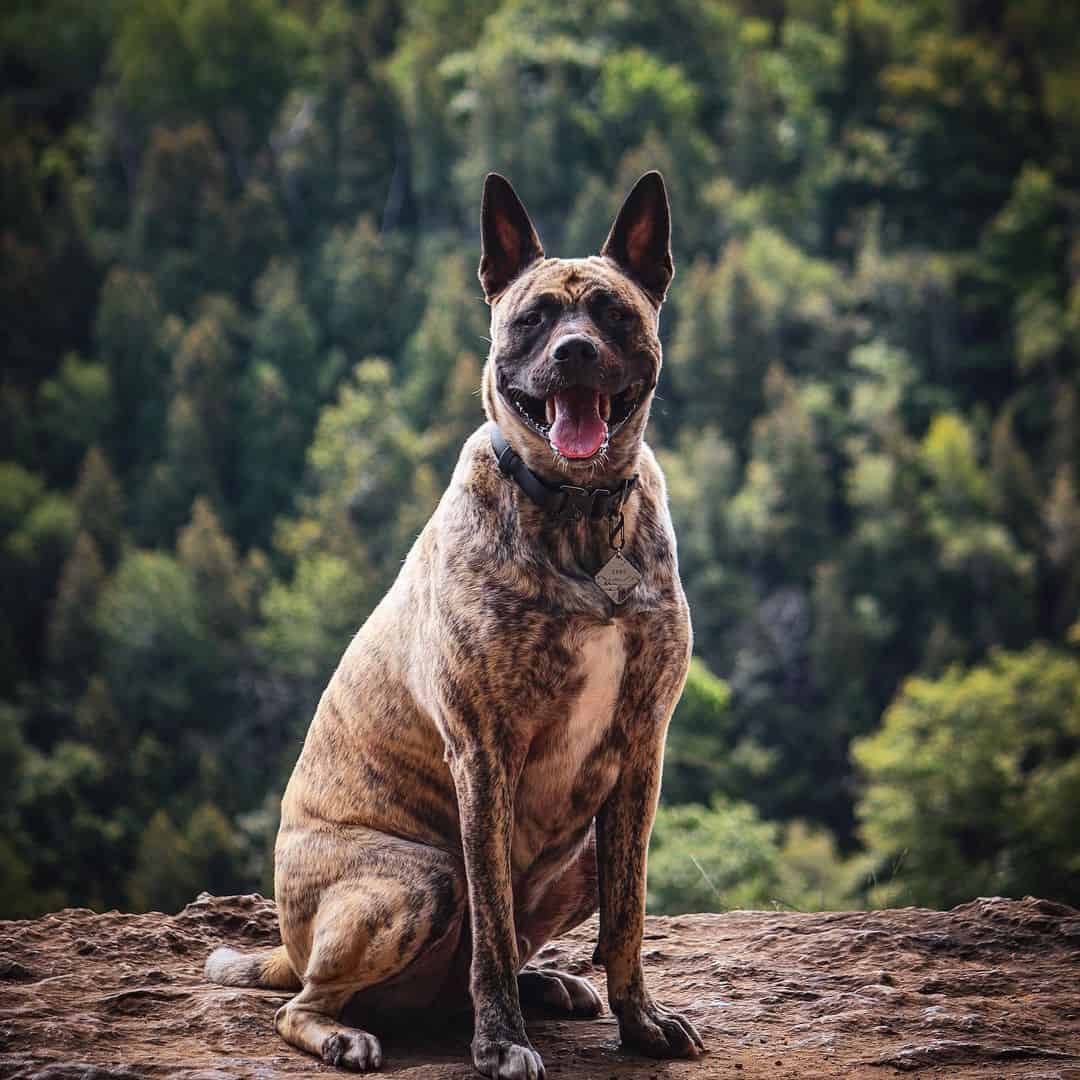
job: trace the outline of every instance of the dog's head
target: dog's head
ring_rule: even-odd
[[[482,208],[482,253],[479,275],[491,312],[491,347],[484,373],[483,393],[485,409],[531,468],[583,481],[612,475],[634,466],[662,362],[657,317],[673,273],[668,200],[661,174],[651,171],[639,180],[624,203],[598,256],[569,260],[545,258],[535,227],[507,179],[493,173],[486,178]]]

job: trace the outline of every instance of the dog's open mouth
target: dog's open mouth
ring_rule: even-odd
[[[629,419],[644,397],[645,383],[639,379],[619,394],[608,396],[591,387],[575,386],[562,390],[545,399],[533,397],[517,390],[511,390],[509,396],[513,405],[531,427],[548,440],[554,450],[568,460],[585,460],[605,451],[612,435]]]

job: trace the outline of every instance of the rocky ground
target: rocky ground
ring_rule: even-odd
[[[530,1036],[544,1057],[550,1079],[698,1080],[702,1078],[883,1077],[916,1070],[924,1077],[1003,1077],[1080,1080],[1080,912],[1042,900],[980,899],[944,913],[916,909],[814,914],[745,912],[649,919],[644,951],[647,976],[657,997],[686,1011],[704,1034],[711,1052],[694,1062],[656,1063],[621,1052],[613,1018],[570,1022],[537,1016],[529,1019]],[[278,941],[273,903],[257,896],[215,898],[204,895],[175,916],[65,911],[32,921],[0,922],[0,1077],[42,1080],[123,1080],[172,1077],[193,1080],[345,1075],[283,1044],[272,1030],[273,1012],[287,997],[279,992],[231,989],[207,984],[200,975],[204,957],[219,942],[251,947]],[[426,1013],[382,1034],[387,1074],[410,1080],[447,1080],[473,1076],[468,1057],[469,1032]],[[596,928],[592,922],[547,949],[542,960],[598,978],[589,961]]]

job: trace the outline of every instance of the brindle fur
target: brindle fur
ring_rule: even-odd
[[[702,1042],[690,1022],[654,1003],[644,987],[640,958],[644,908],[646,850],[658,796],[663,740],[690,661],[691,633],[661,472],[642,436],[660,365],[657,316],[671,273],[666,193],[656,173],[643,177],[623,207],[602,255],[578,260],[545,259],[529,219],[505,179],[490,176],[485,187],[482,280],[492,311],[492,348],[483,376],[484,410],[534,471],[551,482],[612,486],[634,472],[640,480],[625,508],[625,555],[643,573],[642,583],[617,607],[591,578],[611,555],[608,521],[558,524],[497,470],[487,424],[467,440],[448,489],[386,596],[349,645],[319,704],[283,801],[274,872],[283,948],[253,957],[218,949],[206,966],[215,981],[301,989],[277,1014],[276,1028],[287,1041],[337,1064],[361,1070],[381,1065],[381,1049],[375,1037],[338,1019],[351,998],[350,1013],[471,998],[475,1016],[474,1061],[481,1074],[518,1080],[544,1076],[543,1064],[527,1038],[519,1001],[543,1002],[570,1015],[594,1016],[602,1005],[585,979],[525,966],[545,942],[601,911],[597,960],[607,967],[609,1000],[625,1043],[655,1056],[697,1056]],[[592,383],[615,392],[637,378],[645,379],[648,397],[615,436],[602,460],[580,464],[562,459],[507,401],[509,388],[531,388],[541,397],[560,382],[550,344],[567,332],[589,334],[600,346]],[[548,314],[543,327],[522,327],[519,315],[544,297]],[[621,306],[618,324],[603,314],[612,302]]]

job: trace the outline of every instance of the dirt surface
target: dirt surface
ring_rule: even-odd
[[[1044,900],[981,899],[944,913],[916,909],[816,914],[746,912],[648,919],[644,953],[647,977],[658,999],[686,1010],[705,1037],[711,1052],[693,1062],[652,1062],[620,1051],[615,1021],[607,1014],[592,1022],[529,1017],[530,1037],[544,1057],[550,1078],[698,1080],[702,1078],[881,1077],[917,1070],[921,1077],[1003,1077],[1080,1080],[1080,912]],[[200,975],[204,958],[215,945],[257,946],[278,942],[274,905],[260,896],[202,897],[174,916],[65,911],[32,921],[0,922],[0,1076],[49,1080],[131,1080],[138,1077],[210,1080],[347,1075],[281,1043],[271,1020],[285,993],[210,986]],[[471,1078],[468,1026],[426,1012],[391,1028],[371,1026],[384,1040],[384,1073],[412,1080]],[[602,980],[589,961],[596,930],[595,920],[546,949],[541,960]]]

